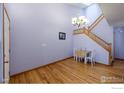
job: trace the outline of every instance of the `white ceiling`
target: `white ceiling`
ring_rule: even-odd
[[[103,3],[99,4],[102,10],[110,25],[124,25],[124,3]]]
[[[70,5],[75,6],[73,7],[83,8],[87,7],[87,5],[82,3],[67,3]]]

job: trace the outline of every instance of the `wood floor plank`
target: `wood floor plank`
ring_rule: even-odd
[[[28,83],[26,84],[39,83],[44,84],[44,83],[48,84],[52,84],[69,83],[124,83],[124,62],[117,60],[116,59],[113,65],[114,66],[108,66],[100,64],[94,64],[96,65],[92,67],[90,64],[85,64],[82,62],[76,62],[72,59],[74,58],[72,58],[52,64],[45,66],[29,71],[12,76],[11,75],[10,82],[11,83]]]
[[[67,83],[72,83],[73,80],[73,83],[77,83],[78,81],[78,83],[83,81],[83,80],[71,73],[69,71],[62,67],[56,64],[56,67],[54,64],[53,67],[57,69],[55,70],[58,70],[58,74],[61,73],[63,77],[64,82]]]
[[[19,82],[24,84],[27,83],[26,80],[24,73],[18,75]]]
[[[85,81],[85,83],[92,83],[97,82],[96,79],[95,77],[95,79],[90,76],[89,76],[87,71],[80,70],[80,68],[73,69],[71,68],[70,70],[70,66],[68,69],[68,66],[64,66],[63,64],[63,69],[64,67],[66,70],[67,71],[70,73],[74,74],[73,75],[78,77]],[[60,64],[61,65],[62,67],[62,64]]]

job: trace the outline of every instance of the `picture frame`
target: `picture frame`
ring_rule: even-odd
[[[59,40],[66,40],[66,33],[62,32],[59,32]]]

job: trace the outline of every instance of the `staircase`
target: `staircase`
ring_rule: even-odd
[[[102,20],[104,17],[104,15],[102,14],[94,21],[95,22],[91,24],[88,28],[91,32],[93,29],[94,28],[98,25],[96,24],[99,24]]]
[[[74,34],[73,32],[74,35],[81,34],[85,34],[86,35],[93,40],[107,51],[108,51],[109,55],[109,65],[113,64],[112,63],[112,44],[110,43],[108,43],[93,33],[92,34],[92,30],[95,26],[96,28],[97,23],[98,25],[100,21],[104,18],[103,14],[101,15],[100,15],[92,25],[87,28],[83,27],[85,28],[82,28],[74,30]]]

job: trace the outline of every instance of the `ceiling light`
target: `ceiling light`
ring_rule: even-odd
[[[88,20],[85,16],[78,16],[80,17],[76,17],[72,18],[72,23],[75,27],[76,26],[80,27],[82,25],[84,26],[88,25],[89,21]]]

